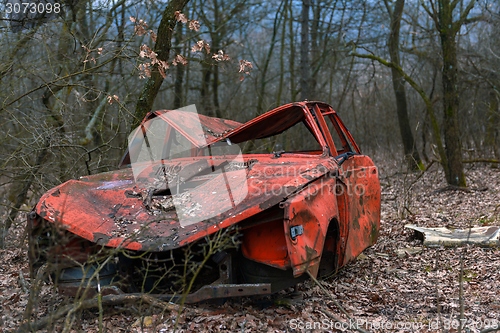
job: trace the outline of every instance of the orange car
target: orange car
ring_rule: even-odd
[[[335,111],[327,104],[319,102],[298,102],[283,105],[242,124],[234,121],[200,115],[186,110],[163,110],[150,113],[129,137],[129,147],[117,171],[87,176],[61,184],[44,194],[28,217],[30,232],[30,260],[33,273],[44,263],[61,291],[75,296],[81,285],[111,293],[151,293],[161,298],[196,302],[208,299],[272,293],[293,285],[310,276],[326,276],[335,272],[377,241],[380,224],[380,186],[377,169],[370,158],[363,154]]]

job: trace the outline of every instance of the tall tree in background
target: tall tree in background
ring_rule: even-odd
[[[427,112],[431,120],[435,142],[438,150],[447,183],[452,186],[465,187],[466,181],[463,169],[461,135],[458,114],[459,106],[457,44],[457,35],[463,25],[480,19],[483,17],[467,18],[474,5],[476,0],[471,0],[464,9],[460,0],[440,0],[436,2],[429,0],[430,7],[423,2],[422,6],[433,21],[439,37],[441,47],[443,110],[443,116],[444,122],[442,126],[444,135],[444,145],[441,139],[441,132],[433,104],[424,88],[405,72],[399,64],[387,61],[378,56],[371,54],[365,54],[353,53],[354,56],[375,60],[382,64],[395,70],[416,90],[425,103]],[[460,10],[459,14],[454,16],[455,10]],[[455,16],[459,18],[454,20]]]
[[[301,40],[300,53],[301,57],[300,62],[300,70],[301,76],[300,80],[301,98],[303,100],[310,98],[310,76],[311,70],[310,66],[309,51],[310,47],[309,38],[309,22],[310,0],[302,0],[301,27]]]
[[[477,0],[471,0],[459,15],[457,20],[454,20],[454,11],[461,9],[461,1],[455,0],[438,0],[437,2],[429,1],[430,7],[423,3],[422,6],[431,17],[439,34],[441,44],[442,58],[442,78],[444,121],[444,135],[446,148],[447,164],[445,167],[447,182],[451,185],[466,187],[466,182],[462,160],[462,151],[460,127],[458,117],[459,102],[458,79],[457,52],[457,35],[463,25],[472,20],[467,18],[474,5]]]
[[[399,127],[403,144],[405,158],[410,169],[416,170],[423,167],[414,139],[411,128],[409,119],[406,94],[404,77],[396,68],[392,67],[391,70],[393,87],[395,95],[397,112]],[[399,46],[400,40],[400,29],[405,0],[397,0],[393,9],[387,0],[383,1],[389,13],[391,22],[390,29],[390,34],[388,43],[391,62],[401,67]]]

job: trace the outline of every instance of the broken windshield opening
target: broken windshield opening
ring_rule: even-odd
[[[308,153],[318,154],[322,152],[322,148],[316,138],[305,125],[304,122],[300,122],[282,132],[272,136],[260,139],[254,139],[239,143],[244,153],[257,154],[263,154],[281,152]]]
[[[143,198],[145,206],[152,214],[167,213],[174,210],[180,223],[184,226],[211,218],[236,207],[247,195],[247,170],[249,166],[245,163],[239,146],[223,138],[218,140],[210,139],[206,133],[208,126],[201,122],[202,118],[197,118],[197,114],[188,113],[184,123],[171,123],[171,119],[163,116],[150,119],[143,123],[134,133],[129,136],[129,158],[136,186],[135,194]],[[216,197],[217,205],[206,206],[206,198],[207,192]]]

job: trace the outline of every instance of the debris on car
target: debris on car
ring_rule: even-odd
[[[128,149],[116,171],[87,176],[65,182],[45,193],[28,217],[30,236],[30,265],[34,273],[44,262],[60,292],[75,296],[83,286],[116,293],[151,293],[160,298],[191,303],[209,299],[237,296],[270,294],[296,284],[310,276],[326,276],[334,273],[376,242],[380,225],[380,186],[377,169],[370,158],[362,153],[348,130],[332,107],[324,103],[307,101],[283,105],[242,124],[235,121],[205,116],[190,111],[166,110],[151,112],[130,136]]]

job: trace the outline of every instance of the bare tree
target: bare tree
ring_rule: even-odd
[[[405,84],[404,78],[395,68],[391,68],[392,79],[396,102],[396,106],[400,132],[403,144],[405,158],[409,168],[414,170],[423,168],[413,135],[409,120]],[[393,9],[387,0],[383,0],[391,19],[391,25],[388,45],[391,62],[401,67],[399,51],[399,40],[401,20],[405,2],[404,0],[396,0],[394,7]]]
[[[300,80],[301,98],[303,100],[310,98],[310,81],[311,73],[310,56],[309,27],[310,0],[302,0],[301,24],[301,28],[300,61],[300,70],[301,76]]]
[[[372,59],[397,71],[418,93],[425,103],[427,112],[430,118],[435,141],[439,154],[441,164],[445,173],[447,183],[452,186],[465,187],[466,183],[462,160],[462,152],[460,126],[458,116],[459,100],[457,58],[457,35],[463,25],[478,19],[467,17],[474,6],[475,0],[470,1],[465,7],[460,6],[461,1],[438,0],[437,2],[429,1],[430,5],[421,4],[433,21],[441,42],[441,51],[442,69],[441,74],[443,94],[443,123],[444,143],[441,137],[441,130],[433,103],[423,87],[416,82],[411,76],[406,73],[400,65],[394,62],[389,62],[376,55],[354,53],[355,56]],[[455,10],[459,11],[458,19],[454,20]]]
[[[440,37],[443,64],[442,69],[443,102],[444,116],[444,133],[446,148],[447,161],[445,166],[445,172],[448,184],[462,187],[466,186],[466,181],[462,161],[462,151],[460,129],[458,117],[459,100],[458,81],[457,44],[456,38],[458,33],[467,20],[472,20],[468,16],[476,1],[471,0],[459,14],[458,19],[454,20],[454,12],[460,9],[461,1],[439,0],[435,2],[430,1],[430,7],[423,3],[421,4],[425,10],[433,20]]]

